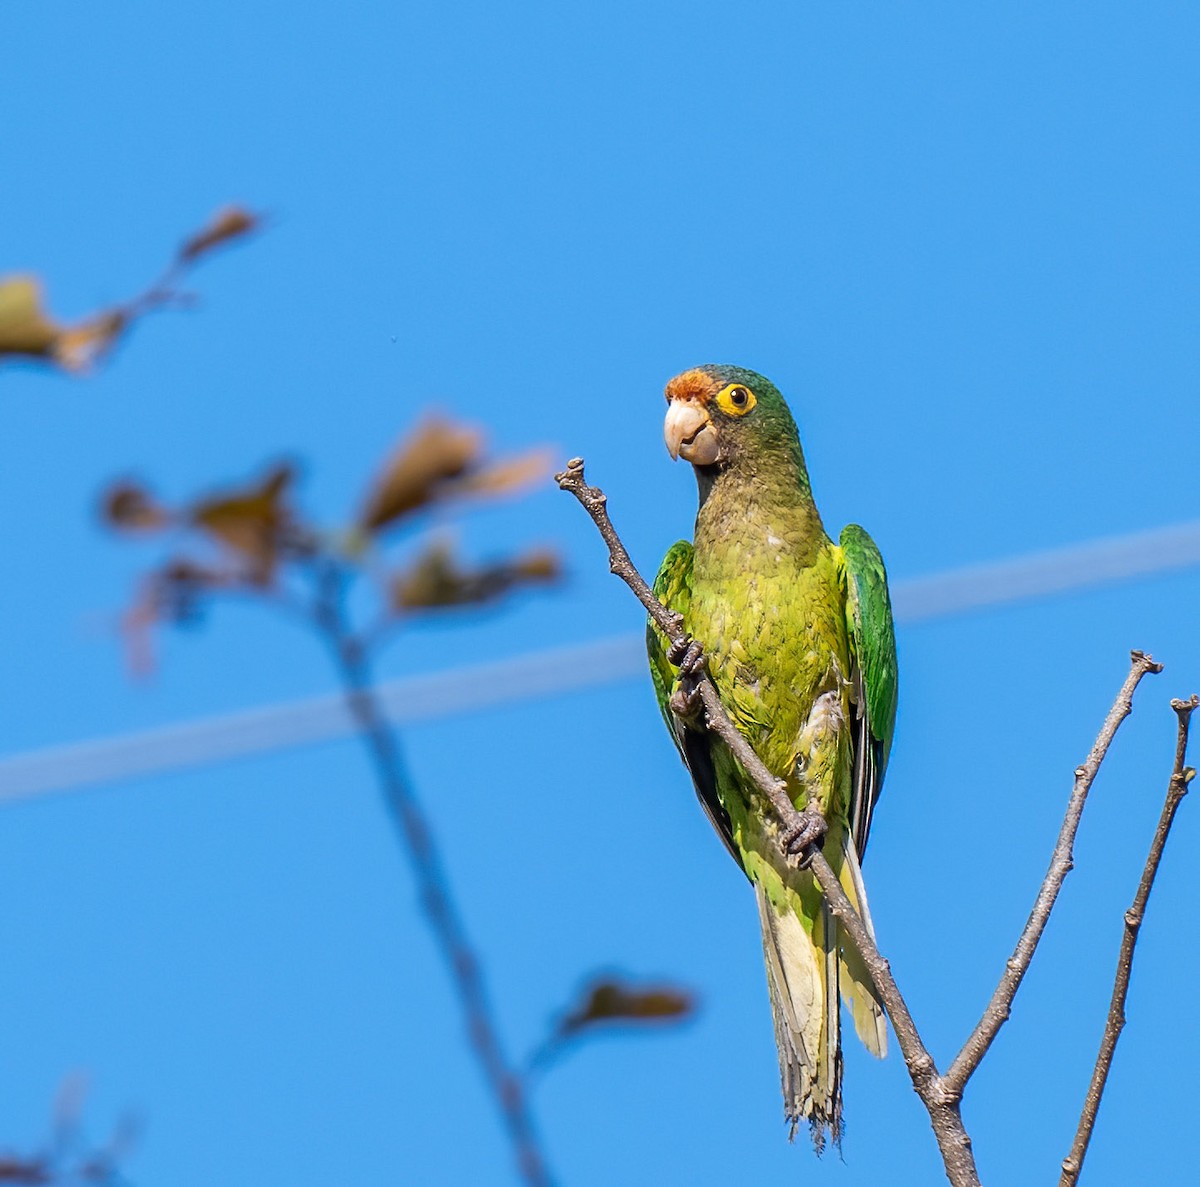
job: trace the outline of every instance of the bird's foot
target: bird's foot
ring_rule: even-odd
[[[669,708],[675,716],[686,722],[699,722],[703,715],[702,697],[699,686],[694,679],[680,679],[669,700]]]
[[[678,668],[679,676],[676,687],[670,698],[669,706],[673,714],[686,721],[693,721],[699,718],[702,710],[700,686],[700,679],[706,667],[706,659],[702,645],[696,640],[686,635],[670,645],[667,655],[669,661]]]
[[[678,668],[681,677],[694,677],[706,667],[706,658],[701,643],[689,635],[685,635],[670,644],[667,654],[669,662]]]
[[[792,857],[803,855],[810,846],[820,845],[828,831],[828,825],[824,817],[816,807],[805,807],[798,815],[794,823],[784,829],[780,837],[780,844],[786,856]],[[808,864],[807,861],[801,860],[801,868]]]

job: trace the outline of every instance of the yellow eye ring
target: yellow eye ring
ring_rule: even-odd
[[[756,398],[753,392],[744,385],[735,383],[727,386],[717,395],[717,406],[728,415],[736,417],[744,416],[755,407]]]

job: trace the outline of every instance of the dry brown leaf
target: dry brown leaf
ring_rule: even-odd
[[[547,449],[536,449],[523,454],[493,462],[464,475],[445,494],[456,497],[466,495],[498,496],[517,492],[526,488],[549,474],[552,470],[553,458]]]
[[[443,483],[463,476],[477,460],[482,449],[482,436],[478,430],[458,425],[438,416],[430,416],[402,441],[376,478],[368,494],[357,524],[365,532],[375,532],[434,500]]]
[[[41,282],[34,276],[13,276],[0,279],[0,355],[21,355],[45,358],[52,357],[55,345],[63,328],[50,319],[43,310]]]
[[[461,604],[456,591],[462,575],[454,559],[451,546],[444,540],[431,545],[408,570],[395,574],[391,579],[389,597],[392,608],[396,610],[408,610]]]
[[[136,532],[160,530],[171,521],[170,513],[157,502],[144,487],[128,479],[113,484],[104,494],[102,502],[102,515],[108,525],[117,529]]]
[[[563,574],[561,559],[554,550],[547,548],[531,549],[517,558],[513,563],[514,572],[522,580],[529,582],[553,582],[561,579]]]
[[[694,996],[689,992],[674,986],[658,986],[645,989],[636,989],[614,980],[596,982],[586,994],[579,1007],[566,1016],[560,1026],[560,1034],[565,1038],[597,1024],[628,1022],[652,1024],[679,1020],[689,1017],[695,1010]]]
[[[112,349],[129,323],[129,314],[124,310],[115,308],[99,314],[77,325],[63,329],[54,344],[52,352],[54,359],[65,369],[77,374],[86,372]]]
[[[451,546],[444,540],[431,545],[408,570],[393,577],[389,593],[392,608],[397,611],[407,611],[486,604],[497,600],[521,585],[552,582],[561,576],[561,565],[558,556],[548,549],[533,550],[512,560],[471,569],[461,567],[455,559]]]
[[[0,355],[22,355],[50,361],[73,373],[83,373],[114,345],[128,323],[128,314],[122,309],[116,308],[102,312],[74,326],[64,326],[53,321],[42,308],[42,284],[34,277],[14,277],[0,282]]]
[[[260,483],[247,489],[196,502],[187,510],[187,518],[194,525],[206,531],[237,554],[248,565],[247,576],[251,582],[261,585],[269,584],[274,576],[282,534],[292,521],[292,513],[286,502],[286,496],[294,476],[293,467],[286,463],[274,467]]]
[[[261,220],[259,216],[241,207],[234,205],[219,210],[204,228],[186,240],[179,250],[179,260],[190,263],[218,246],[253,232],[259,227]]]

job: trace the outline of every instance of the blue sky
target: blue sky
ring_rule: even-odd
[[[200,629],[167,636],[155,680],[130,682],[112,626],[150,552],[111,540],[96,527],[96,492],[115,475],[140,474],[171,498],[250,474],[281,454],[304,460],[306,503],[326,523],[345,521],[380,455],[431,402],[486,425],[501,449],[541,442],[586,457],[636,558],[647,570],[691,524],[695,485],[661,448],[662,382],[686,365],[729,360],[766,372],[792,400],[826,523],[864,522],[899,578],[1195,517],[1196,323],[1200,305],[1198,15],[1187,5],[840,6],[665,4],[232,5],[7,6],[0,18],[0,271],[38,271],[64,318],[129,295],[154,275],[181,235],[232,199],[270,212],[269,231],[197,273],[198,309],[145,322],[100,375],[79,383],[28,367],[0,371],[0,534],[8,564],[0,590],[0,748],[6,753],[327,691],[333,679],[315,642],[251,605],[221,606]],[[137,1184],[507,1183],[509,1163],[363,758],[351,741],[6,808],[1,833],[0,1142],[30,1147],[44,1134],[54,1087],[74,1067],[91,1072],[90,1125],[100,1135],[129,1107],[147,1119],[128,1171]],[[845,1161],[785,1143],[754,907],[703,818],[643,684],[627,684],[412,729],[406,741],[512,1049],[532,1048],[556,1006],[598,965],[694,985],[703,1014],[677,1034],[597,1041],[551,1071],[534,1101],[551,1160],[563,1184],[692,1184],[803,1177],[826,1184],[929,1184],[940,1177],[933,1141],[897,1056],[880,1065],[848,1046]],[[934,1053],[945,1062],[976,1018],[1034,896],[1070,784],[1137,645],[1163,660],[1100,779],[1046,946],[965,1107],[987,1182],[1049,1178],[1068,1146],[1106,1006],[1119,931],[1165,786],[1174,721],[1166,700],[1200,686],[1196,572],[902,631],[899,731],[866,871],[878,931]],[[1186,803],[1140,944],[1126,1030],[1086,1173],[1091,1184],[1185,1179],[1199,1043],[1189,1004],[1200,966],[1190,886],[1198,832]],[[549,489],[463,521],[461,539],[477,555],[550,541],[568,557],[570,584],[482,619],[416,630],[386,656],[389,677],[635,629],[639,617],[575,504]]]

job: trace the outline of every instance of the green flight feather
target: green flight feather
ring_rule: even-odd
[[[852,524],[843,529],[839,540],[847,579],[847,624],[855,665],[855,679],[861,682],[860,704],[862,736],[856,740],[856,765],[850,812],[852,833],[860,861],[865,852],[873,810],[880,791],[893,737],[898,691],[898,677],[894,626],[884,562],[875,542],[862,527]]]
[[[665,607],[680,614],[686,619],[691,600],[692,561],[693,549],[691,542],[680,540],[670,547],[662,562],[653,586],[653,593]],[[667,657],[669,643],[652,618],[647,621],[646,641],[652,680],[659,708],[670,731],[674,734],[674,720],[668,706],[677,673]]]

